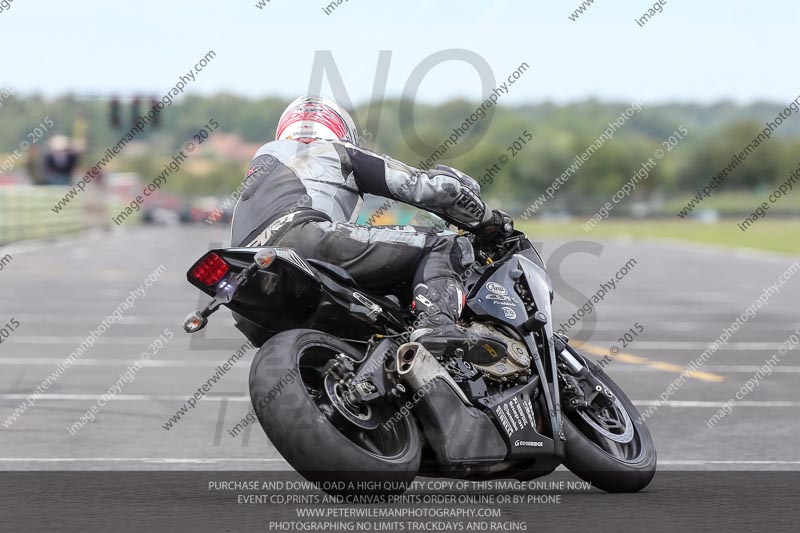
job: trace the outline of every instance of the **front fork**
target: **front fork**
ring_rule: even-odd
[[[593,403],[602,407],[610,407],[614,404],[616,399],[612,391],[594,375],[585,364],[583,359],[568,343],[568,339],[557,333],[554,336],[554,345],[558,358],[566,372],[560,372],[560,377],[562,381],[562,393],[564,409],[569,411],[588,407]]]

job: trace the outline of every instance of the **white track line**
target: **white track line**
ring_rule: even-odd
[[[0,457],[0,462],[109,462],[134,462],[157,463],[195,463],[200,464],[226,462],[248,462],[271,463],[286,463],[285,459],[271,458],[151,458],[125,458],[103,457],[93,458],[89,457],[83,458],[35,458],[13,457]]]
[[[706,342],[682,341],[639,341],[631,344],[631,350],[704,350],[712,343]],[[86,336],[77,337],[35,335],[26,336],[17,335],[5,342],[9,344],[44,345],[63,345],[76,346],[86,340]],[[759,350],[768,351],[777,350],[782,343],[752,341],[754,342],[732,342],[723,346],[720,351],[752,351]],[[140,345],[152,342],[152,337],[99,337],[95,345]],[[596,345],[615,344],[617,340],[592,339],[591,344]],[[219,340],[236,340],[224,338]]]
[[[206,367],[215,368],[225,361],[207,360],[120,360],[88,358],[90,359],[76,359],[71,366],[125,367],[137,363],[143,367],[174,367],[183,368]],[[25,358],[14,357],[10,358],[0,358],[0,366],[55,366],[64,361],[63,359],[38,358]],[[249,370],[249,367],[245,365],[238,365],[231,367],[234,369],[240,369]],[[241,362],[249,365],[250,360],[242,359]]]
[[[647,350],[704,350],[712,344],[711,342],[695,341],[634,341],[631,345],[628,351]],[[742,351],[765,350],[776,350],[783,344],[778,342],[743,341],[741,342],[731,342],[721,346],[720,351]],[[617,339],[612,340],[593,339],[589,342],[594,345],[612,345],[617,343]]]
[[[658,400],[633,400],[633,404],[639,406],[646,406],[655,405],[680,408],[682,407],[719,408],[728,400],[708,401],[684,401],[672,400],[665,402]],[[185,401],[187,397],[183,395],[145,395],[117,394],[111,400],[128,401]],[[95,401],[102,398],[103,394],[45,394],[38,397],[36,401]],[[744,407],[800,407],[800,401],[737,401],[736,405]],[[218,396],[204,396],[202,400],[220,401],[225,400],[239,402],[249,402],[251,398],[247,395],[234,396],[230,395],[220,395]],[[0,394],[0,400],[25,400],[31,395],[27,394]]]
[[[697,317],[703,320],[703,324],[718,324],[735,320],[752,301],[732,302],[726,305],[718,304],[706,304],[701,301],[677,303],[673,305],[663,304],[643,305],[636,300],[633,304],[629,301],[611,302],[605,302],[602,307],[598,307],[595,316],[599,319],[609,320],[614,319],[621,321],[632,316],[654,323],[656,317],[662,318],[666,316],[673,317],[679,320],[691,317]],[[577,307],[565,305],[559,305],[557,314],[553,320],[556,325],[569,319],[572,314],[577,312]],[[792,295],[787,294],[785,302],[770,303],[770,308],[774,311],[788,312],[794,309]]]
[[[145,395],[119,394],[112,397],[112,400],[123,401],[187,401],[187,395]],[[102,398],[104,394],[44,394],[36,398],[36,402],[45,401],[96,401]],[[224,400],[233,401],[250,401],[250,397],[246,395],[238,396],[204,396],[201,401],[205,400],[220,401]],[[0,394],[0,400],[25,400],[29,398],[30,394]]]
[[[658,465],[704,465],[717,464],[721,465],[728,464],[732,465],[736,464],[749,465],[800,465],[800,460],[717,460],[666,460],[658,459]]]
[[[166,368],[214,368],[221,363],[215,360],[192,360],[172,359],[150,360],[123,360],[89,358],[75,360],[71,366],[121,367],[132,365],[138,361],[142,367]],[[64,359],[41,358],[33,357],[28,358],[16,357],[0,358],[0,366],[55,366]],[[753,374],[760,370],[760,366],[738,365],[705,365],[701,369],[708,372],[725,373],[736,373]],[[613,372],[647,372],[660,373],[664,371],[652,367],[635,365],[620,361],[621,366],[615,366]],[[773,373],[800,373],[800,366],[777,366],[772,369]],[[235,365],[232,369],[249,370],[250,359],[241,359],[242,365]],[[599,358],[600,357],[588,353],[589,357]]]
[[[4,246],[3,251],[12,255],[20,255],[25,253],[36,252],[46,250],[53,250],[60,247],[69,246],[75,249],[80,247],[88,242],[102,237],[102,233],[97,233],[86,231],[81,231],[83,232],[41,240],[29,240],[17,241]]]
[[[687,407],[710,408],[720,408],[729,401],[685,401],[671,400],[664,402],[657,400],[633,400],[633,404],[639,406],[649,406],[654,405],[679,408]],[[736,401],[736,406],[749,407],[800,407],[800,402],[796,401]]]
[[[754,374],[762,368],[758,366],[740,365],[704,365],[698,369],[705,371],[716,373],[737,373]],[[611,374],[622,373],[651,372],[662,372],[661,370],[646,366],[627,363],[620,360],[621,366],[617,366],[617,361],[610,372]],[[800,366],[781,366],[772,368],[772,373],[800,373]],[[601,356],[591,354],[586,355],[597,359]]]
[[[93,322],[99,322],[105,317],[98,313],[94,315],[62,314],[52,314],[30,315],[16,313],[14,317],[25,325],[34,323],[51,325],[54,324],[86,324],[87,326]],[[159,318],[148,315],[125,315],[116,323],[123,325],[159,325],[171,321],[163,317]],[[128,293],[112,297],[106,297],[109,299],[118,299],[123,300],[127,297]],[[5,304],[9,303],[7,299],[3,298]],[[36,335],[25,335],[33,338]],[[47,298],[48,304],[52,301]],[[622,331],[627,329],[621,326]],[[176,319],[171,322],[177,322]]]
[[[0,462],[15,463],[62,463],[66,462],[79,463],[84,462],[88,463],[95,462],[119,462],[167,464],[208,464],[232,462],[249,463],[277,463],[288,464],[285,460],[278,458],[162,458],[155,457],[133,458],[95,457],[35,458],[13,457],[0,457]],[[730,465],[800,465],[800,460],[667,460],[659,459],[659,465],[670,466]]]
[[[671,320],[668,322],[662,322],[657,324],[653,324],[651,329],[661,331],[684,332],[694,332],[698,331],[698,322],[676,321]],[[614,334],[627,331],[631,326],[631,322],[615,321],[606,321],[601,319],[593,328],[593,332],[610,332]],[[766,331],[785,332],[789,332],[794,331],[797,327],[797,322],[788,320],[786,321],[773,321],[768,324],[759,324],[758,329],[762,332]],[[704,326],[708,330],[708,325],[714,322],[705,322]],[[723,324],[725,320],[720,320],[718,324]],[[726,325],[730,325],[730,319]]]
[[[33,335],[28,336],[18,335],[13,337],[8,340],[8,344],[49,345],[67,345],[68,349],[73,349],[85,341],[91,332],[87,331],[86,336],[80,337]],[[152,336],[130,337],[111,337],[101,336],[96,340],[95,345],[146,345],[154,341]]]

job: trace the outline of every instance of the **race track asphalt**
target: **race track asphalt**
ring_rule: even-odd
[[[146,227],[69,239],[59,243],[12,246],[4,250],[13,258],[0,272],[0,324],[19,322],[0,348],[0,470],[185,470],[256,471],[289,469],[257,426],[233,438],[227,432],[248,412],[247,381],[251,350],[214,384],[209,393],[167,430],[165,423],[243,343],[226,310],[215,315],[205,332],[192,339],[180,329],[183,317],[204,299],[184,280],[187,267],[209,248],[224,245],[228,235],[224,227]],[[642,412],[664,399],[646,418],[658,450],[660,471],[723,470],[769,471],[800,470],[800,430],[796,413],[800,406],[798,348],[780,356],[780,362],[739,400],[732,411],[710,428],[705,422],[736,394],[800,327],[800,269],[788,275],[760,308],[684,383],[663,396],[676,378],[796,261],[792,258],[674,243],[577,240],[549,240],[539,243],[556,289],[555,323],[563,323],[627,263],[628,271],[592,310],[567,333],[595,361],[615,345],[622,352],[605,367]],[[13,422],[8,418],[47,376],[160,265],[166,267],[159,277],[86,352]],[[167,329],[174,335],[85,427],[71,434],[69,429]],[[642,331],[624,348],[618,341],[638,323]]]
[[[0,273],[0,324],[16,319],[20,324],[0,346],[0,423],[12,413],[82,341],[162,264],[166,271],[94,344],[8,428],[0,425],[0,469],[284,469],[286,465],[258,429],[233,438],[226,432],[248,412],[247,376],[252,350],[218,381],[206,396],[168,431],[162,427],[173,413],[215,373],[215,368],[239,349],[244,342],[225,310],[214,316],[205,332],[192,339],[180,329],[184,316],[199,305],[201,295],[185,281],[185,271],[207,248],[222,245],[228,237],[223,227],[140,228],[68,240],[55,246],[10,247],[11,262]],[[628,271],[583,320],[566,332],[577,343],[589,343],[584,352],[597,361],[614,345],[624,354],[604,367],[643,411],[657,401],[684,369],[794,263],[794,259],[668,243],[589,241],[546,241],[539,244],[556,289],[555,324],[563,323],[627,263]],[[796,272],[702,367],[698,377],[688,378],[647,419],[656,443],[662,469],[795,469],[800,467],[800,426],[792,422],[800,405],[798,352],[791,351],[724,417],[711,429],[704,423],[750,379],[800,326],[800,272]],[[166,328],[175,335],[83,429],[72,435],[68,430]],[[625,347],[618,340],[638,322],[644,331]]]

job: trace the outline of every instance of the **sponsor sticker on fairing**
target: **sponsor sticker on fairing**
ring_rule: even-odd
[[[508,290],[502,285],[498,283],[494,282],[490,282],[486,284],[486,289],[491,292],[497,295],[503,295],[503,296],[508,294]]]

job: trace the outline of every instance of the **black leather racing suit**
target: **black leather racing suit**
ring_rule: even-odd
[[[267,143],[259,149],[251,164],[242,194],[234,211],[231,240],[233,246],[284,246],[294,248],[303,256],[328,262],[342,267],[365,289],[379,291],[403,281],[413,280],[416,296],[422,291],[422,302],[432,302],[445,313],[447,322],[456,321],[462,309],[464,293],[459,277],[474,260],[472,247],[467,239],[451,234],[436,233],[412,226],[369,226],[356,224],[364,194],[368,193],[412,205],[436,214],[462,229],[473,229],[491,217],[491,212],[480,198],[480,188],[472,178],[447,167],[421,171],[394,160],[343,142],[318,141],[309,144],[285,139]]]

